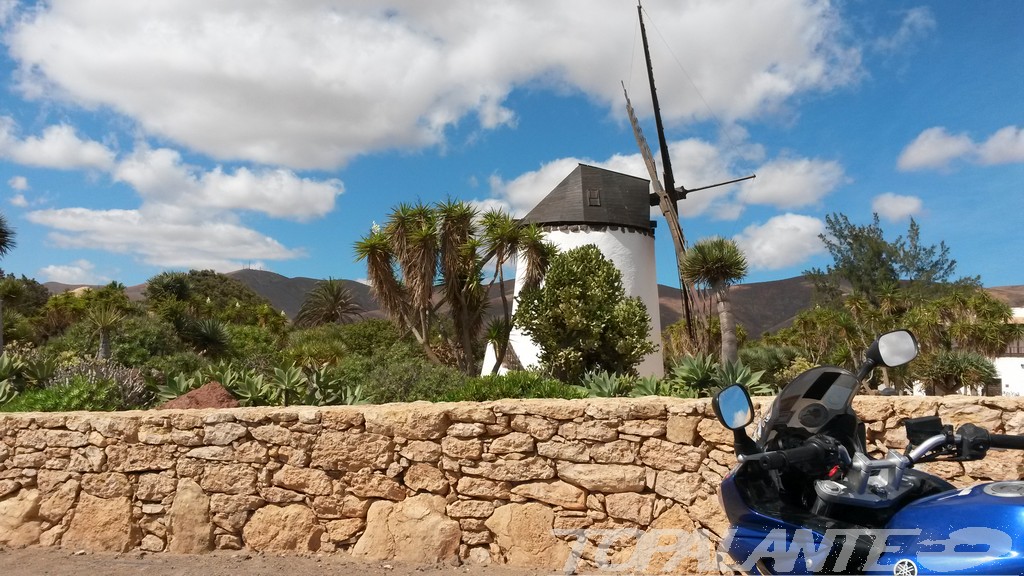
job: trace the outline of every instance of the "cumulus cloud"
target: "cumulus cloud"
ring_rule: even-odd
[[[277,260],[297,258],[303,255],[301,251],[288,249],[275,240],[227,219],[183,222],[171,215],[163,219],[162,207],[149,207],[149,210],[92,210],[84,208],[49,209],[30,212],[27,216],[29,221],[58,230],[49,235],[49,241],[60,248],[88,248],[135,255],[147,264],[167,268],[188,268],[211,269],[224,272],[238,269],[251,260]]]
[[[79,138],[73,127],[64,124],[48,126],[40,136],[18,137],[16,123],[9,117],[0,117],[0,156],[6,157],[20,164],[33,166],[62,169],[78,169],[85,168],[108,169],[113,165],[115,153],[101,143]]]
[[[1013,163],[1024,163],[1024,129],[1016,126],[1006,126],[995,133],[989,139],[979,146],[978,153],[978,159],[981,164],[989,165]]]
[[[84,259],[80,259],[70,264],[44,266],[36,274],[46,282],[56,282],[66,284],[88,284],[95,285],[108,283],[110,279],[96,273],[94,264]]]
[[[881,217],[889,221],[898,221],[920,213],[923,205],[922,201],[919,197],[913,196],[898,195],[891,193],[884,193],[874,198],[872,202],[872,211],[876,213]]]
[[[983,165],[992,165],[1024,162],[1024,129],[1010,125],[999,130],[983,142],[976,142],[966,134],[951,135],[942,127],[933,127],[925,130],[903,150],[898,160],[898,167],[905,171],[929,169],[946,169],[956,160],[964,160]]]
[[[816,204],[846,180],[842,166],[838,162],[804,158],[780,158],[768,162],[757,169],[757,179],[746,181],[741,185],[739,195],[740,200],[749,204],[769,205],[784,209],[801,207]]]
[[[972,152],[976,146],[967,134],[951,135],[942,127],[934,127],[925,130],[901,152],[897,164],[900,169],[906,171],[920,170],[931,168],[946,168],[952,160],[966,155]]]
[[[95,210],[71,207],[30,212],[29,221],[51,228],[50,241],[61,247],[88,247],[133,254],[149,264],[164,267],[186,267],[236,270],[241,263],[258,259],[288,259],[302,256],[302,250],[284,248],[280,243],[238,223],[238,211],[258,212],[274,218],[304,221],[323,216],[334,209],[336,197],[345,191],[342,182],[336,179],[318,180],[299,176],[290,169],[265,167],[225,169],[220,166],[208,170],[186,164],[178,151],[166,148],[151,149],[143,144],[118,161],[114,152],[98,143],[80,139],[68,125],[48,126],[39,137],[18,138],[15,124],[8,118],[0,118],[0,153],[20,163],[61,168],[90,168],[107,170],[114,181],[129,185],[140,195],[140,206],[134,210]],[[7,182],[18,192],[29,189],[27,179],[18,175]],[[11,198],[12,205],[26,208],[31,204],[22,192]],[[57,266],[54,273],[70,274],[75,271]]]
[[[773,270],[780,269],[799,264],[815,254],[822,253],[826,250],[818,235],[824,232],[824,222],[819,219],[808,216],[788,213],[770,219],[762,225],[755,224],[747,227],[738,235],[733,238],[744,252],[751,267],[756,269]]]
[[[131,184],[146,201],[188,207],[194,209],[204,208],[220,210],[250,210],[260,212],[272,217],[303,221],[323,216],[334,209],[336,197],[343,193],[344,187],[340,180],[315,180],[300,177],[288,169],[264,169],[252,170],[243,167],[227,173],[220,166],[208,171],[184,164],[178,151],[163,148],[152,150],[142,146],[121,162],[114,172],[114,179]]]
[[[29,186],[27,178],[23,176],[14,176],[8,180],[8,184],[10,188],[14,190],[23,192],[28,190]]]
[[[255,0],[211,4],[197,0],[157,0],[146,2],[56,0],[21,11],[9,25],[5,40],[18,67],[17,88],[24,97],[57,99],[88,107],[106,106],[138,122],[149,134],[164,137],[216,158],[247,160],[293,168],[336,167],[359,154],[386,149],[422,147],[443,142],[446,129],[471,116],[486,130],[515,123],[515,114],[505,103],[514,88],[543,86],[582,92],[619,113],[622,97],[618,81],[634,70],[635,12],[631,5],[613,0],[578,0],[554,3],[397,0],[385,8],[368,0],[340,3],[324,0],[290,3]],[[827,90],[855,81],[860,73],[860,53],[848,42],[837,10],[825,0],[779,0],[769,3],[725,0],[708,3],[648,2],[652,48],[660,62],[671,62],[679,55],[703,98],[697,98],[685,75],[665,75],[658,88],[681,96],[661,103],[669,123],[706,118],[711,113],[728,120],[756,117],[780,109],[801,92]],[[635,90],[638,110],[650,109],[645,90]]]
[[[925,37],[936,28],[936,20],[931,10],[926,7],[916,7],[905,11],[899,28],[893,35],[876,39],[874,46],[877,51],[888,53],[897,53],[905,50],[914,43]]]

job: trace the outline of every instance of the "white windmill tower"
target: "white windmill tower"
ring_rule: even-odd
[[[647,180],[591,166],[580,164],[533,209],[523,218],[523,222],[537,224],[545,233],[545,238],[562,252],[589,244],[596,245],[605,257],[612,261],[621,273],[626,295],[639,297],[646,307],[651,318],[649,338],[657,347],[656,351],[645,357],[637,369],[641,376],[663,376],[661,329],[654,247],[654,222],[650,220],[649,184]],[[537,366],[539,362],[540,348],[518,328],[513,328],[508,346],[523,367]],[[517,298],[522,287],[525,265],[517,266],[514,293]],[[494,350],[489,346],[484,362],[483,374],[489,373],[495,362]]]

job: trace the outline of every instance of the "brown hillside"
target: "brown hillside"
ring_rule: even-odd
[[[734,311],[738,322],[744,327],[751,338],[755,338],[766,332],[773,332],[791,324],[794,317],[811,303],[812,284],[801,276],[777,281],[741,284],[731,287]],[[246,269],[226,274],[242,282],[258,294],[268,299],[275,308],[284,311],[289,318],[294,318],[308,293],[318,280],[304,277],[291,278],[267,271]],[[662,328],[666,327],[678,321],[682,315],[678,288],[659,285],[658,290]],[[364,318],[384,318],[368,286],[351,280],[342,280],[366,311]],[[994,296],[1014,307],[1024,307],[1024,286],[1004,286],[986,289]],[[501,302],[497,284],[490,290],[488,317],[501,315]],[[83,286],[52,283],[43,284],[54,294]],[[129,298],[141,301],[146,284],[126,288]],[[512,283],[510,279],[506,283],[511,293]]]

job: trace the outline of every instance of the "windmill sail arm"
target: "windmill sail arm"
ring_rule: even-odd
[[[671,197],[661,184],[657,171],[657,167],[654,161],[653,155],[643,134],[636,116],[626,89],[623,83],[623,89],[626,102],[626,109],[637,144],[648,171],[655,193],[651,200],[651,206],[660,205],[664,212],[667,201],[674,213],[675,207]]]

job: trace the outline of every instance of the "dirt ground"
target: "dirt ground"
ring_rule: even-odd
[[[455,576],[546,576],[554,572],[495,566],[484,567],[416,566],[390,562],[366,562],[342,555],[283,556],[257,553],[220,551],[204,555],[150,554],[142,552],[119,553],[86,553],[55,547],[36,547],[20,549],[5,549],[0,546],[0,574],[7,576],[219,576],[237,575],[258,576]]]

